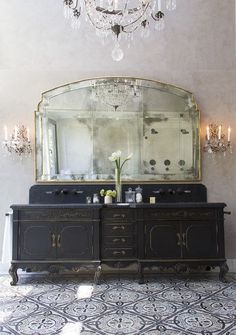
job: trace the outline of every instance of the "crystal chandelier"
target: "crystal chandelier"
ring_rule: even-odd
[[[158,31],[164,30],[164,18],[165,14],[162,10],[162,6],[165,5],[165,8],[170,11],[176,9],[176,0],[64,0],[64,14],[67,19],[71,19],[71,24],[72,28],[77,29],[80,27],[80,17],[82,13],[86,13],[85,17],[92,25],[95,29],[98,36],[104,41],[109,37],[113,40],[114,46],[112,53],[112,60],[119,61],[123,58],[124,53],[120,45],[121,39],[125,37],[128,47],[134,38],[134,34],[139,31],[141,32],[141,37],[146,38],[150,35],[150,27],[153,22],[154,24],[154,28]]]

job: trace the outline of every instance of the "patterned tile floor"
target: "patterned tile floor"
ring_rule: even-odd
[[[183,277],[173,276],[164,277],[160,275],[154,279],[149,279],[147,283],[139,285],[136,279],[107,279],[98,286],[93,286],[92,282],[83,279],[51,277],[21,275],[19,284],[13,288],[9,284],[9,276],[0,276],[0,335],[12,334],[29,335],[53,334],[68,335],[134,335],[138,334],[157,335],[188,335],[192,334],[207,335],[236,335],[236,282],[232,279],[230,283],[224,284],[218,281],[217,277],[196,276],[189,279]]]

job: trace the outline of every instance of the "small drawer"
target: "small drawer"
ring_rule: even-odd
[[[104,236],[103,239],[103,245],[113,247],[131,247],[135,245],[136,245],[136,235],[131,235],[133,236]]]
[[[126,220],[133,220],[135,211],[131,209],[127,208],[106,208],[102,210],[102,218],[104,219],[108,219],[113,221]]]
[[[214,209],[210,208],[201,208],[195,209],[191,208],[187,209],[177,209],[179,208],[174,209],[167,208],[165,209],[150,209],[144,210],[144,220],[150,220],[169,219],[173,219],[171,220],[180,219],[198,219],[202,220],[209,219],[214,219],[216,216],[216,212]]]
[[[119,223],[115,224],[103,224],[103,233],[104,235],[117,236],[123,236],[128,234],[132,234],[135,232],[135,228],[134,224],[130,224]]]
[[[118,259],[133,258],[137,256],[137,253],[135,248],[103,248],[102,251],[102,258]]]
[[[99,212],[95,213],[95,212],[88,208],[84,209],[66,208],[50,208],[52,209],[46,208],[48,209],[42,208],[31,208],[33,209],[20,210],[19,213],[19,220],[50,221],[65,221],[69,220],[71,221],[75,220],[88,219],[99,218]]]

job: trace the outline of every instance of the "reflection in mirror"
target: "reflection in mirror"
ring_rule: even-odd
[[[37,181],[71,181],[75,182],[94,181],[108,181],[114,179],[114,167],[108,159],[112,152],[121,150],[123,158],[133,153],[132,159],[126,164],[122,173],[122,180],[133,181],[149,181],[198,180],[200,175],[199,160],[199,113],[193,95],[189,92],[173,86],[154,81],[131,78],[102,78],[82,81],[59,87],[43,93],[36,115],[36,175]]]

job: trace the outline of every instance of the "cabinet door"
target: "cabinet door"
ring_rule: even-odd
[[[219,248],[217,234],[218,236],[217,222],[213,221],[194,221],[190,222],[186,222],[182,224],[183,240],[182,238],[183,246],[183,258],[213,258],[218,256],[218,252]]]
[[[144,222],[145,236],[145,250],[144,255],[145,253],[145,258],[155,259],[160,258],[181,258],[181,251],[180,230],[180,226],[179,222],[171,221],[164,221],[160,220],[158,221],[154,221]]]
[[[54,224],[47,222],[34,222],[29,221],[25,222],[19,222],[19,244],[18,248],[19,252],[19,259],[26,260],[40,260],[55,259],[56,253],[56,235],[54,231]]]
[[[94,224],[90,222],[67,222],[58,224],[57,233],[57,258],[84,259],[93,259],[94,253],[94,249],[97,246],[93,243],[98,243],[94,238]]]

